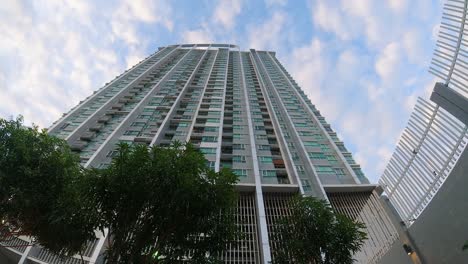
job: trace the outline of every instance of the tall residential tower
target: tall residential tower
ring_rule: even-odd
[[[336,210],[366,223],[369,237],[362,251],[354,256],[362,263],[369,263],[378,259],[380,253],[396,239],[396,231],[378,201],[379,189],[377,185],[370,184],[348,151],[324,118],[277,59],[274,51],[240,51],[236,45],[216,44],[187,44],[164,47],[98,90],[52,125],[49,130],[50,134],[65,139],[80,156],[84,167],[103,167],[109,164],[119,142],[147,144],[168,145],[173,141],[192,141],[204,154],[210,167],[214,169],[230,168],[241,178],[237,186],[241,193],[238,213],[242,228],[246,235],[238,247],[228,247],[223,257],[226,263],[268,263],[274,259],[276,244],[272,235],[275,231],[275,223],[280,216],[289,213],[285,203],[292,194],[299,193],[328,199]],[[31,261],[36,259],[47,262],[53,257],[32,246],[17,251]],[[85,260],[94,264],[105,240],[101,237],[89,246]]]

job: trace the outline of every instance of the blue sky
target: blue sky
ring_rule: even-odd
[[[22,114],[28,124],[33,123],[46,127],[102,85],[161,46],[178,43],[204,43],[209,42],[238,44],[243,49],[274,50],[281,61],[343,140],[372,182],[377,181],[393,151],[418,96],[428,96],[436,80],[427,72],[442,12],[442,0],[322,0],[296,1],[276,0],[254,1],[245,0],[197,1],[132,0],[112,1],[74,0],[64,1],[56,0],[38,1],[4,1],[0,7],[0,116],[5,118]]]

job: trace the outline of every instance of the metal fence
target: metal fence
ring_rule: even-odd
[[[377,263],[380,258],[390,249],[394,241],[398,239],[398,234],[396,229],[392,223],[381,203],[378,195],[374,192],[356,192],[352,193],[332,193],[328,194],[328,197],[332,206],[337,212],[345,215],[354,220],[364,223],[366,227],[365,231],[368,237],[365,241],[360,251],[355,253],[353,257],[358,263]]]
[[[429,71],[433,74],[443,79],[446,85],[463,96],[468,98],[468,30],[466,23],[468,14],[467,11],[468,1],[452,0],[447,0],[444,6],[442,20],[434,54]]]
[[[383,187],[391,202],[408,227],[416,220],[442,185],[465,148],[468,140],[467,126],[455,118],[442,108],[431,102],[419,98],[406,128],[403,132],[397,147],[386,168],[379,182]]]

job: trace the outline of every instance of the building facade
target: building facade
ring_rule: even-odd
[[[368,181],[344,144],[279,61],[272,51],[240,51],[237,46],[226,44],[187,44],[163,47],[95,92],[67,113],[49,128],[49,134],[65,139],[78,154],[84,167],[104,167],[109,164],[119,142],[167,146],[173,141],[191,141],[203,152],[210,167],[217,171],[222,168],[231,168],[239,177],[238,189],[241,193],[238,204],[238,219],[245,236],[237,247],[227,247],[221,258],[227,263],[269,263],[274,260],[276,245],[273,236],[277,219],[283,215],[288,214],[287,199],[297,193],[313,196],[328,200],[337,211],[366,223],[369,237],[362,251],[355,256],[359,263],[374,263],[396,238],[396,232],[379,202],[379,188]],[[16,240],[11,242],[21,246],[13,248],[25,263],[55,263],[56,257],[41,248],[24,244]],[[98,238],[90,244],[83,259],[90,263],[98,262],[105,240],[101,233]],[[75,257],[61,261],[74,264]]]

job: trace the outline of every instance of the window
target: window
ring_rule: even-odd
[[[323,140],[323,135],[319,134],[315,134],[314,136],[316,140]]]
[[[255,135],[256,139],[261,140],[266,140],[267,138],[267,136],[265,135]]]
[[[271,149],[269,145],[258,145],[258,149],[261,150],[270,150]]]
[[[215,168],[215,161],[207,161],[206,163],[209,168],[214,170]]]
[[[347,160],[349,164],[355,164],[355,162],[351,155],[349,154],[345,154],[344,156],[346,160]]]
[[[304,166],[300,165],[296,165],[296,170],[300,173],[304,173],[305,171],[305,170]]]
[[[262,177],[276,177],[277,175],[275,170],[261,170]]]
[[[334,173],[334,171],[332,167],[328,166],[315,166],[317,172],[320,173],[328,174],[330,173]]]
[[[63,130],[64,129],[70,125],[70,123],[66,123],[64,124],[59,128]]]
[[[356,168],[354,169],[353,170],[357,176],[365,177],[364,176],[364,175],[362,171],[360,170],[362,169]]]
[[[120,152],[117,150],[111,150],[113,151],[109,151],[106,156],[107,157],[114,157]]]
[[[310,159],[318,159],[322,160],[327,158],[326,157],[323,153],[315,152],[309,152],[308,154]]]
[[[200,151],[204,154],[216,154],[216,148],[209,148],[203,147],[199,149],[201,150]]]
[[[341,178],[346,175],[344,169],[342,168],[334,168],[335,174],[340,178]]]
[[[97,167],[97,168],[102,169],[108,168],[107,167],[111,164],[107,163],[100,163]]]
[[[245,148],[245,144],[233,144],[233,149],[240,150],[244,150]]]
[[[298,131],[298,134],[301,136],[312,136],[312,132],[308,131]]]
[[[309,180],[305,179],[301,179],[302,186],[304,191],[311,191],[311,185]]]
[[[207,126],[209,127],[205,127],[204,130],[206,132],[217,132],[219,131],[219,127],[215,127]]]
[[[185,122],[180,122],[178,125],[178,127],[188,127],[189,123]]]
[[[233,126],[233,130],[242,130],[244,126],[240,125],[233,125],[232,128]]]
[[[331,154],[327,155],[326,154],[327,159],[331,164],[335,164],[337,163],[337,159],[335,155]]]
[[[222,167],[220,168],[232,168],[232,163],[230,162],[221,162],[220,166]]]
[[[246,177],[247,175],[247,170],[245,169],[233,169],[233,171],[232,169],[233,173],[240,177]]]
[[[147,115],[141,114],[143,115],[139,115],[138,118],[139,119],[148,119],[152,116],[151,115]]]
[[[218,137],[216,136],[203,136],[202,138],[202,142],[216,142],[218,141]]]
[[[263,156],[259,156],[259,159],[261,163],[273,163],[273,161],[272,157]]]
[[[208,111],[208,115],[211,115],[218,116],[222,113],[219,111]]]
[[[329,152],[330,151],[330,147],[326,144],[321,144],[320,146],[322,151],[325,152]]]
[[[320,145],[315,141],[305,141],[304,144],[304,146],[309,147],[319,147]]]
[[[125,130],[124,135],[136,136],[141,132],[137,131],[126,131]]]
[[[120,140],[117,142],[121,143],[125,143],[129,145],[133,145],[134,144],[133,140]],[[103,143],[101,142],[97,141],[99,142],[92,142],[95,143]]]
[[[265,130],[265,127],[263,126],[255,126],[255,128],[253,129],[258,130]]]
[[[236,155],[232,157],[233,162],[240,163],[246,163],[246,157],[244,156],[236,156]]]
[[[206,123],[219,123],[220,121],[220,119],[218,118],[207,118],[206,121]]]
[[[307,123],[295,123],[295,127],[306,127],[307,125]]]
[[[244,134],[233,134],[233,139],[242,139]]]
[[[345,147],[345,146],[341,144],[337,144],[338,149],[343,152],[348,152],[348,151]]]
[[[291,152],[292,160],[295,161],[299,161],[299,157],[297,152]]]

